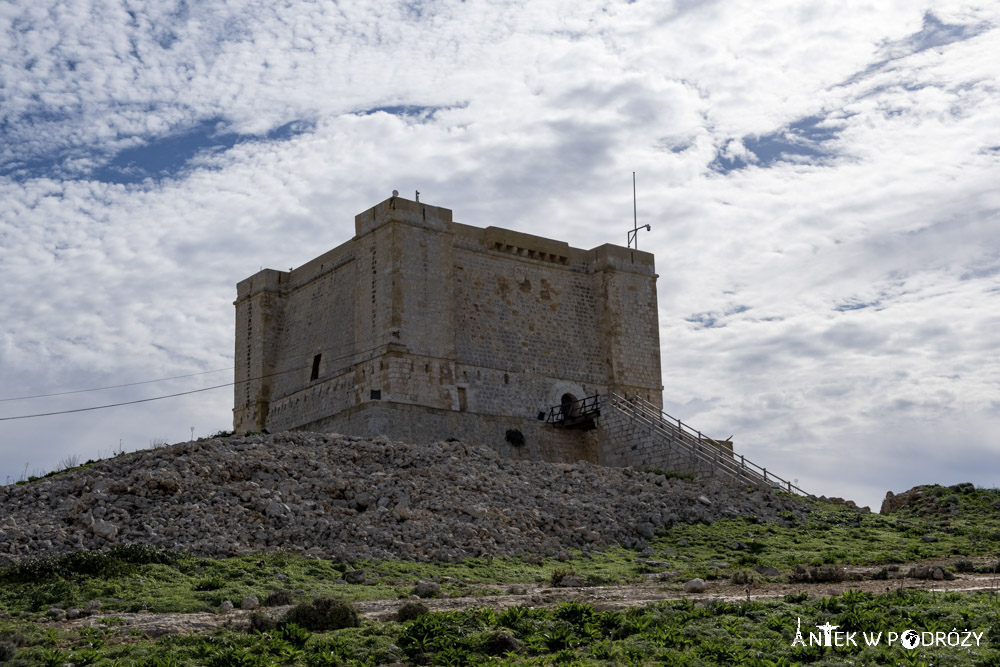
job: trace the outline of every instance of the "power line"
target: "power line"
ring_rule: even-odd
[[[45,413],[41,413],[8,417],[0,417],[0,421],[4,421],[58,415],[103,409],[121,406],[154,401],[212,390],[224,387],[233,386],[234,382],[224,384],[162,396],[104,405]]]
[[[0,417],[0,421],[8,421],[91,411],[154,401],[208,391],[221,388],[268,378],[287,373],[306,370],[306,366],[281,371],[258,377],[235,381],[209,387],[149,398],[90,407],[7,417]],[[380,344],[370,348],[332,359],[335,361],[355,356],[362,355],[380,348],[385,344]],[[330,374],[335,375],[352,366],[372,359],[362,359],[342,367]],[[209,371],[190,375],[198,375],[216,371]],[[76,392],[64,392],[68,393],[78,393]],[[147,381],[147,383],[156,381]]]
[[[219,372],[234,370],[235,366],[213,370],[168,377],[164,378],[92,388],[42,394],[34,395],[0,398],[0,403],[34,399],[39,398],[54,397],[129,387],[197,376]],[[342,348],[352,347],[358,343],[355,341],[350,341],[341,344],[319,348],[319,352],[324,352],[336,350]],[[351,357],[360,354],[364,354],[380,347],[381,344],[374,347],[340,356],[333,359],[335,361]],[[278,363],[291,359],[298,355],[289,355],[273,362]],[[296,347],[303,348],[307,348],[307,346],[301,343]],[[240,382],[247,382],[253,380],[246,380]],[[282,371],[282,373],[287,372],[291,371]],[[252,378],[255,379],[264,379],[262,378]]]
[[[102,387],[76,390],[52,393],[27,396],[4,398],[0,399],[0,402],[6,402],[39,398],[60,396],[119,388],[134,386],[190,377],[219,372],[233,370],[234,366],[226,368],[169,377],[165,378],[121,384]]]
[[[168,377],[164,378],[92,388],[34,395],[0,398],[0,403],[34,399],[39,398],[54,397],[129,387],[197,376],[219,372],[234,370],[235,366],[213,370]],[[356,342],[352,341],[337,345],[321,348],[317,351],[324,352],[355,346]],[[363,354],[379,347],[375,347],[334,358],[335,361],[359,354]],[[294,358],[299,355],[287,356],[273,362],[280,363]],[[307,347],[301,343],[299,347]]]

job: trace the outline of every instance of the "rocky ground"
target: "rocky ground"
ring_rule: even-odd
[[[752,516],[768,522],[802,517],[808,508],[793,497],[715,480],[693,482],[630,469],[604,468],[585,463],[567,464],[506,460],[489,448],[450,441],[421,445],[328,434],[296,433],[205,439],[114,458],[25,484],[0,487],[0,562],[130,542],[189,551],[197,555],[223,556],[280,548],[348,561],[391,558],[450,561],[478,555],[555,554],[569,548],[587,549],[617,543],[640,548],[660,528],[678,522],[710,522],[723,517]]]

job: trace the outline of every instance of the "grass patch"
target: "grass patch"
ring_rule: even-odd
[[[224,630],[205,635],[167,636],[158,639],[121,637],[114,628],[42,631],[23,621],[0,621],[0,641],[11,664],[55,664],[59,661],[77,664],[188,665],[290,665],[457,664],[596,665],[617,664],[698,666],[724,664],[764,666],[806,664],[827,665],[853,664],[876,665],[918,664],[951,665],[998,665],[1000,661],[997,600],[988,593],[936,595],[918,590],[876,595],[850,590],[841,596],[741,602],[678,600],[618,611],[600,611],[587,604],[568,602],[549,609],[511,607],[500,612],[483,607],[466,611],[417,614],[402,622],[369,622],[333,631],[309,631],[291,623],[265,633]],[[804,633],[826,622],[854,632],[947,632],[954,627],[982,633],[979,645],[958,649],[944,645],[906,651],[897,644],[841,646],[792,646],[800,618]]]
[[[499,612],[486,608],[450,613],[403,613],[400,622],[366,623],[333,631],[304,629],[293,623],[275,627],[262,634],[231,632],[152,639],[131,636],[128,627],[106,618],[102,627],[75,632],[33,622],[51,606],[82,607],[88,600],[101,600],[104,613],[133,611],[186,612],[214,610],[225,599],[237,603],[249,594],[272,604],[308,603],[322,597],[328,606],[365,600],[406,598],[420,579],[439,581],[443,596],[500,594],[508,585],[548,587],[564,573],[573,573],[590,585],[630,583],[650,576],[670,587],[694,577],[750,582],[761,576],[753,569],[769,566],[779,569],[779,578],[825,579],[849,565],[886,565],[919,559],[950,560],[956,572],[982,571],[986,557],[994,568],[1000,545],[1000,492],[958,485],[951,487],[927,487],[921,499],[888,516],[866,514],[838,505],[815,502],[803,520],[791,514],[772,524],[733,518],[706,525],[675,525],[649,541],[649,548],[641,552],[617,547],[587,553],[568,552],[559,557],[474,558],[458,563],[419,563],[396,561],[332,562],[280,551],[214,560],[130,545],[48,559],[29,560],[0,568],[0,610],[14,617],[0,622],[0,654],[10,664],[254,665],[259,664],[477,664],[490,661],[525,664],[745,664],[749,665],[836,664],[1000,664],[1000,602],[987,594],[934,594],[904,591],[882,596],[853,592],[827,599],[794,593],[776,601],[697,604],[684,600],[611,613],[571,602],[548,610],[515,607]],[[923,649],[915,663],[911,654],[867,646],[854,650],[790,647],[798,618],[806,629],[827,622],[847,628],[948,632],[952,628],[987,631],[983,646],[964,652]],[[363,583],[347,584],[342,575],[353,569],[364,570]]]

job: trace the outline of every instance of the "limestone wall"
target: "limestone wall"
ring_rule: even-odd
[[[425,442],[453,438],[469,444],[480,444],[488,446],[507,458],[564,462],[575,462],[581,460],[596,464],[598,460],[597,431],[573,431],[554,428],[542,421],[476,414],[428,408],[422,406],[381,402],[369,402],[332,416],[302,426],[303,430],[370,436],[380,435],[406,442]],[[507,430],[519,430],[524,438],[524,444],[518,447],[507,441]]]
[[[598,463],[605,466],[647,468],[701,476],[712,474],[712,468],[687,452],[673,439],[665,437],[650,426],[639,424],[624,413],[606,404],[602,407],[597,433],[599,454]]]
[[[239,283],[236,305],[236,388],[234,392],[234,424],[237,431],[319,428],[361,435],[381,434],[418,441],[438,440],[452,435],[504,448],[502,436],[515,423],[530,441],[518,455],[557,461],[598,460],[595,434],[560,430],[537,419],[567,393],[577,398],[614,391],[642,395],[659,406],[661,400],[655,277],[652,254],[606,245],[593,250],[576,249],[563,242],[495,227],[478,228],[454,222],[449,210],[394,197],[355,217],[356,238],[289,272],[265,270]]]

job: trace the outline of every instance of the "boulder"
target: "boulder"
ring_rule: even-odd
[[[562,576],[557,585],[560,587],[569,588],[579,588],[585,586],[585,580],[584,578],[574,574],[569,574]]]
[[[118,527],[112,523],[100,520],[96,520],[93,525],[92,529],[95,535],[109,541],[114,540],[118,533]]]
[[[435,597],[440,594],[440,585],[436,582],[428,580],[421,580],[416,584],[415,591],[416,595],[421,598]]]
[[[362,569],[354,569],[356,570],[351,570],[344,573],[343,578],[348,584],[363,584],[366,579],[366,572]]]
[[[696,578],[688,581],[684,584],[684,593],[703,593],[706,589],[706,582],[700,578]]]

